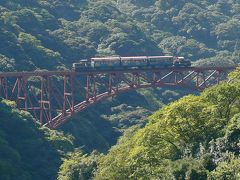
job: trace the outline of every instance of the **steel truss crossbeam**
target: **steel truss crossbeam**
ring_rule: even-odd
[[[70,119],[75,114],[98,102],[118,94],[131,90],[135,90],[141,88],[168,86],[175,86],[195,89],[200,91],[207,87],[218,83],[225,78],[227,73],[236,67],[190,67],[188,68],[168,68],[150,69],[126,70],[104,71],[75,72],[69,71],[59,71],[17,72],[0,73],[0,97],[10,100],[16,101],[17,107],[21,110],[25,110],[31,112],[34,117],[42,124],[54,129],[58,127]]]

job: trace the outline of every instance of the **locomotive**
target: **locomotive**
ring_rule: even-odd
[[[89,59],[91,60],[84,59],[77,63],[73,63],[73,70],[76,71],[80,71],[101,70],[110,70],[131,69],[154,68],[175,67],[190,67],[191,65],[191,61],[189,60],[185,60],[184,57],[164,56],[144,56],[124,57],[116,57],[112,56],[114,57],[96,57]]]

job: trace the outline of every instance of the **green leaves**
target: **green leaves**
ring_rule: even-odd
[[[209,102],[214,105],[215,105],[218,115],[221,118],[225,118],[226,120],[225,124],[222,125],[226,125],[234,113],[236,113],[235,107],[237,102],[240,100],[240,85],[237,83],[225,84],[227,83],[223,83],[219,85],[208,89],[203,93],[203,97],[205,100],[205,101]]]
[[[15,66],[15,60],[13,59],[11,59],[5,56],[0,54],[0,65],[1,63],[0,71],[14,71],[16,67]]]
[[[20,2],[8,1],[3,0],[0,4],[0,11],[1,16],[0,20],[1,30],[0,41],[3,42],[0,46],[0,54],[1,54],[15,61],[19,70],[30,70],[38,68],[55,69],[64,66],[70,67],[71,63],[77,61],[82,58],[89,58],[95,56],[122,55],[130,56],[133,55],[156,55],[167,54],[179,56],[183,56],[192,60],[205,59],[212,61],[218,65],[218,57],[213,57],[221,50],[228,50],[229,57],[233,54],[231,61],[238,62],[237,53],[235,46],[239,35],[239,22],[237,16],[239,4],[237,2],[194,1],[178,0],[180,1],[152,0],[147,2],[140,0],[115,1],[111,0],[105,1],[86,0],[76,1],[51,0],[49,1],[41,0],[33,1],[25,0]],[[200,63],[202,66],[206,63]]]
[[[232,82],[239,82],[240,76],[240,67],[237,68],[237,69],[229,74],[229,80]]]
[[[44,69],[57,69],[61,66],[71,67],[71,63],[83,58],[89,58],[95,56],[122,55],[130,56],[135,55],[160,55],[165,54],[183,56],[197,62],[198,66],[229,66],[239,62],[238,52],[239,24],[239,2],[235,1],[195,0],[147,0],[120,0],[116,1],[78,0],[34,0],[11,1],[1,0],[0,15],[0,71],[6,71]],[[188,96],[164,108],[150,117],[150,123],[144,128],[136,133],[134,133],[140,126],[145,124],[144,117],[151,112],[145,109],[153,110],[164,105],[158,101],[166,103],[181,95],[166,90],[159,99],[159,91],[139,91],[141,94],[133,94],[131,98],[121,98],[125,100],[111,103],[117,108],[104,117],[113,121],[118,128],[124,129],[132,125],[139,124],[131,130],[127,131],[125,137],[120,140],[118,145],[111,149],[108,155],[100,158],[97,179],[166,179],[173,178],[204,179],[207,174],[205,164],[212,162],[215,166],[215,161],[208,161],[204,163],[195,157],[199,149],[199,142],[208,152],[209,140],[224,136],[232,149],[237,153],[238,147],[235,141],[239,138],[238,115],[235,115],[240,111],[239,100],[239,74],[238,70],[229,76],[233,84],[223,84],[205,91],[200,97]],[[18,163],[30,162],[20,179],[29,179],[38,176],[30,169],[37,167],[45,173],[43,164],[48,164],[48,154],[53,156],[52,163],[59,164],[59,158],[58,153],[64,153],[73,149],[73,137],[42,128],[40,132],[35,129],[28,113],[11,110],[15,106],[10,102],[0,104],[1,118],[3,124],[0,135],[1,148],[9,151],[10,156]],[[105,109],[101,107],[93,110],[98,115],[93,115],[91,108],[91,116],[81,118],[79,122],[70,122],[70,132],[76,136],[75,142],[77,146],[85,144],[84,150],[91,150],[95,148],[105,152],[120,134],[115,132],[111,123],[98,117]],[[62,178],[88,178],[94,175],[90,172],[95,169],[96,161],[82,153],[75,152],[66,159],[59,175]],[[15,142],[14,138],[10,139],[5,134],[16,133],[15,128],[18,133],[23,133],[21,141]],[[10,174],[15,171],[18,167],[11,169],[8,161],[3,161],[0,166]],[[51,164],[49,172],[56,172],[56,166]],[[127,108],[118,105],[126,102],[132,106]],[[139,107],[139,98],[143,99],[143,95],[147,100],[140,103],[143,108]],[[33,153],[32,149],[40,150],[38,154]],[[6,179],[12,176],[5,176],[1,179]],[[43,147],[50,147],[46,151]],[[7,122],[10,117],[13,121]],[[17,127],[25,127],[21,129]],[[76,159],[80,159],[79,163]]]
[[[206,179],[208,176],[213,178],[215,173],[218,177],[224,176],[229,177],[238,177],[237,171],[237,167],[233,167],[233,172],[225,167],[225,157],[229,157],[228,150],[237,154],[239,133],[239,113],[239,109],[240,87],[239,83],[228,84],[224,83],[220,84],[204,91],[201,96],[194,96],[192,95],[186,96],[166,106],[151,116],[150,121],[146,126],[135,133],[132,138],[128,138],[120,141],[119,144],[112,148],[107,155],[101,158],[96,179],[149,179],[166,178],[199,179]],[[211,171],[218,165],[217,161],[220,156],[219,168],[207,175]],[[228,175],[222,175],[222,168],[226,169]],[[215,143],[214,139],[217,139]]]
[[[42,46],[42,44],[40,40],[30,34],[24,33],[20,33],[18,39],[18,40],[22,45],[27,55],[28,54],[32,59],[32,61],[36,66],[41,68],[42,69],[48,68],[49,70],[49,66],[56,66],[60,65],[61,57],[61,55],[57,52],[55,52]]]
[[[15,104],[16,103],[4,100],[0,100],[0,170],[0,179],[11,179],[27,180],[34,179],[38,180],[45,179],[56,179],[56,175],[61,161],[60,152],[72,150],[73,148],[73,143],[71,137],[65,136],[61,133],[44,128],[39,128],[40,126],[32,117],[28,112],[19,111],[14,108]],[[48,167],[46,170],[46,166]]]
[[[185,37],[181,36],[171,36],[173,37],[166,38],[161,41],[160,46],[164,51],[166,53],[173,54],[177,56],[183,56],[192,60],[198,60],[196,59],[212,56],[215,54],[213,50],[206,47],[204,44],[200,43],[193,39],[186,39]]]
[[[85,180],[92,179],[92,178],[94,175],[97,167],[97,163],[96,163],[100,155],[96,152],[92,152],[91,155],[88,156],[80,151],[76,150],[75,152],[71,153],[68,154],[60,168],[60,170],[58,174],[58,180],[80,180],[78,179]]]
[[[219,163],[218,167],[213,171],[210,173],[209,178],[211,180],[224,180],[229,179],[236,180],[240,178],[240,169],[239,162],[240,164],[240,159],[233,156],[228,160],[220,163]]]

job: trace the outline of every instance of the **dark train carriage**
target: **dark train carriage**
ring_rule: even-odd
[[[184,57],[175,57],[174,61],[173,62],[173,66],[176,67],[190,67],[191,65],[191,61],[190,60],[186,60]]]
[[[149,66],[153,68],[164,67],[172,67],[173,65],[174,57],[172,56],[148,56],[149,64]]]
[[[81,60],[77,63],[73,63],[73,67],[72,67],[74,71],[83,71],[90,70],[91,69],[90,65],[90,61],[86,59],[83,59]]]
[[[147,67],[149,63],[148,64],[148,60],[147,56],[139,56],[135,57],[121,57],[121,66],[124,68],[131,68],[129,69],[142,68]]]
[[[121,66],[121,58],[119,57],[104,57],[100,58],[91,58],[91,67],[95,69],[114,69]]]

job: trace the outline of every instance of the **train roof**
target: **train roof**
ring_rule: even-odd
[[[148,57],[146,56],[133,56],[131,57],[121,57],[121,60],[139,60],[148,59]]]
[[[110,61],[123,60],[127,61],[125,60],[136,60],[151,59],[161,59],[168,58],[172,58],[175,56],[135,56],[123,57],[117,56],[113,56],[111,57],[97,57],[91,58],[91,61]],[[176,57],[179,58],[184,58],[182,57]]]
[[[148,58],[161,58],[159,59],[164,58],[173,58],[173,56],[148,56]]]
[[[128,60],[130,59],[135,60],[140,60],[149,58],[146,56],[136,56],[126,57],[122,57],[118,56],[120,57],[116,57],[112,56],[114,57],[99,57],[91,58],[92,61],[108,61],[121,60],[119,59],[124,60]]]
[[[114,57],[95,57],[90,59],[93,61],[109,61],[116,60],[120,60],[120,57],[116,57],[112,56]]]

